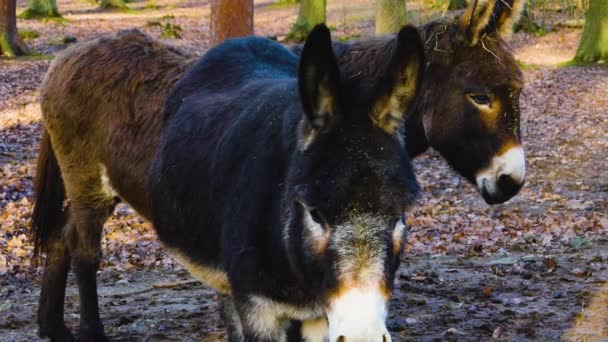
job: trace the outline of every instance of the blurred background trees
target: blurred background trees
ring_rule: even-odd
[[[25,19],[44,18],[61,17],[57,7],[57,3],[56,0],[28,0],[28,6],[26,10],[19,15],[19,17]]]
[[[0,56],[13,57],[24,53],[25,50],[20,41],[16,24],[16,0],[0,0]]]
[[[253,17],[254,11],[253,0],[211,0],[210,4],[211,8],[210,24],[211,40],[211,44],[215,45],[231,37],[240,37],[253,34]]]
[[[256,5],[261,7],[274,6],[280,11],[297,12],[297,17],[291,16],[293,21],[289,32],[279,33],[275,36],[279,41],[302,42],[315,24],[327,21],[331,29],[337,32],[342,40],[354,39],[372,34],[388,34],[397,31],[404,24],[420,25],[443,16],[457,16],[472,0],[269,0],[263,1],[257,0]],[[528,0],[521,19],[516,26],[517,30],[540,36],[551,33],[563,27],[583,30],[575,61],[586,63],[607,60],[608,48],[608,0]],[[24,45],[20,41],[16,26],[18,19],[37,19],[51,17],[61,17],[55,0],[0,0],[0,52],[6,56],[15,56],[25,51]],[[214,45],[228,38],[254,34],[254,0],[210,0],[210,28],[209,35],[210,45]],[[134,12],[142,8],[143,0],[97,0],[102,8],[121,9],[127,8],[126,2],[133,2]],[[14,16],[16,1],[22,6],[28,5],[15,20]],[[181,34],[166,34],[162,31],[160,37],[180,38]],[[157,8],[154,0],[149,0],[150,8],[145,5],[143,9]],[[182,30],[174,22],[170,22],[172,28]],[[157,25],[163,29],[169,24]],[[332,16],[328,17],[329,8]],[[24,30],[24,34],[32,30]],[[196,5],[193,10],[199,10]],[[160,20],[151,20],[155,23]]]
[[[398,32],[401,27],[406,24],[406,4],[404,0],[377,0],[376,6],[375,27],[375,34],[384,34]]]
[[[576,54],[575,61],[586,63],[596,62],[601,60],[608,61],[608,0],[590,0],[589,7],[587,11],[584,29],[582,34],[581,41]]]
[[[288,40],[293,41],[304,41],[308,34],[316,24],[326,22],[326,0],[300,0],[300,5],[297,20],[293,25],[288,35]]]

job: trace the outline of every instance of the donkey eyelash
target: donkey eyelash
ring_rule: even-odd
[[[477,104],[480,105],[484,105],[491,106],[491,104],[492,100],[490,96],[485,94],[469,94],[468,97]]]

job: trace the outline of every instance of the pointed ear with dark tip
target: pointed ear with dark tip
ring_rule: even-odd
[[[499,0],[494,10],[490,24],[489,31],[497,32],[501,37],[506,38],[512,34],[514,25],[517,23],[523,11],[526,1],[527,0]]]
[[[417,94],[422,76],[425,62],[424,47],[419,32],[415,27],[409,25],[402,28],[397,36],[392,58],[389,62],[386,73],[376,87],[371,117],[374,123],[389,134],[394,134],[407,118],[410,107]]]
[[[459,36],[464,43],[471,46],[478,44],[480,39],[487,30],[497,2],[502,0],[472,0],[464,13],[460,19],[459,26]]]
[[[521,14],[526,0],[472,0],[467,9],[460,19],[459,36],[464,43],[470,46],[477,45],[485,33],[497,33],[502,37],[508,37],[512,32],[513,26]]]
[[[306,41],[302,50],[300,62],[298,79],[300,100],[305,115],[300,123],[299,138],[300,149],[304,150],[314,139],[318,133],[327,131],[333,126],[339,114],[339,102],[338,97],[340,77],[337,60],[334,53],[329,29],[322,23],[313,28]]]

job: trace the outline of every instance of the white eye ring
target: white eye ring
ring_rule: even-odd
[[[320,239],[324,237],[325,233],[325,229],[320,223],[316,222],[312,215],[311,210],[304,208],[303,223],[305,227],[310,233],[312,238],[316,240],[316,239]]]
[[[400,219],[396,222],[392,235],[394,252],[397,253],[401,250],[401,246],[404,241],[404,236],[407,232],[407,226],[405,222],[405,215],[402,215]]]

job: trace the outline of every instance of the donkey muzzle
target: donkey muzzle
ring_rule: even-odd
[[[477,186],[485,201],[489,204],[497,204],[505,202],[517,194],[525,182],[525,157],[523,149],[519,144],[510,148],[503,153],[494,157],[489,167],[477,173],[476,178]]]
[[[355,288],[341,294],[332,300],[329,307],[326,311],[329,325],[329,342],[391,342],[392,340],[385,324],[387,313],[387,298],[379,290]]]

